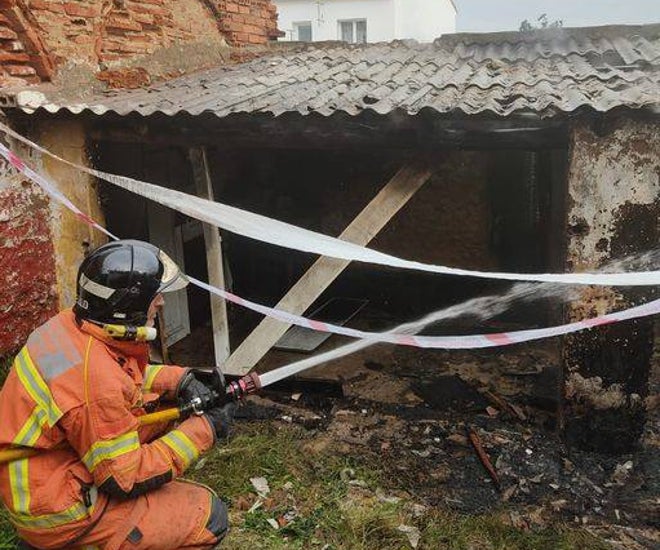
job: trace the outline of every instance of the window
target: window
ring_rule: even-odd
[[[339,36],[341,40],[350,43],[362,44],[367,42],[367,23],[366,19],[362,19],[358,20],[351,20],[339,21]]]
[[[294,40],[305,42],[312,42],[312,26],[311,21],[307,21],[303,22],[293,23],[294,29]]]

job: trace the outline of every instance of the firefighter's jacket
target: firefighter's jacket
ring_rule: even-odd
[[[0,449],[21,446],[41,449],[37,455],[0,465],[0,495],[19,534],[29,541],[49,540],[50,545],[65,545],[93,526],[109,497],[131,498],[163,484],[180,475],[199,455],[213,445],[214,435],[209,423],[203,417],[193,417],[157,437],[153,427],[140,427],[137,417],[146,413],[145,406],[159,398],[173,400],[177,385],[186,370],[179,367],[147,365],[148,345],[144,343],[120,342],[111,339],[101,328],[86,322],[78,324],[71,310],[65,310],[33,332],[16,358],[0,394]]]

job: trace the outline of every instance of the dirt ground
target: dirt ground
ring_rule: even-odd
[[[636,452],[622,456],[610,456],[567,449],[555,431],[560,379],[557,341],[547,343],[475,352],[422,351],[403,347],[377,345],[307,372],[300,384],[250,398],[239,414],[242,419],[267,418],[275,423],[298,423],[314,434],[308,445],[362,460],[379,468],[387,481],[386,489],[392,494],[410,494],[427,505],[447,508],[472,515],[502,509],[514,525],[525,527],[543,526],[560,520],[583,525],[618,548],[660,548],[660,412],[657,399],[660,389],[660,352],[655,354],[648,419],[642,444]],[[262,372],[305,357],[299,354],[271,351],[258,367]],[[179,347],[172,352],[174,361],[193,364],[209,346],[198,341],[194,348]],[[326,351],[349,341],[334,336],[317,351]],[[478,453],[479,446],[495,472],[490,474]]]

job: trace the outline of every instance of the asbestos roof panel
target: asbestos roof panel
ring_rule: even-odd
[[[134,112],[147,116],[157,113],[172,115],[182,112],[194,115],[209,112],[223,118],[233,113],[266,113],[277,115],[289,112],[331,114],[338,111],[354,115],[368,109],[384,115],[399,109],[413,115],[425,107],[443,113],[511,115],[525,113],[548,117],[586,107],[603,112],[618,107],[660,107],[660,29],[659,25],[601,27],[547,30],[530,34],[504,33],[447,35],[430,44],[401,41],[357,46],[340,43],[323,43],[275,47],[265,55],[247,63],[220,67],[175,79],[140,90],[107,92],[76,102],[55,91],[17,94],[17,105],[27,111],[41,107],[53,112],[64,109],[77,113],[86,110],[99,114],[110,112],[125,115]]]

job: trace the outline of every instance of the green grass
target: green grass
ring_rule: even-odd
[[[402,524],[417,527],[422,534],[418,549],[567,550],[577,548],[588,550],[603,550],[609,547],[585,531],[561,525],[537,530],[521,530],[510,525],[503,513],[481,516],[465,516],[441,510],[429,510],[421,517],[413,517],[412,503],[404,498],[395,504],[378,500],[374,495],[379,483],[378,466],[339,457],[329,452],[311,450],[305,431],[294,428],[275,429],[270,425],[254,423],[240,428],[241,432],[228,445],[218,448],[192,477],[214,488],[232,506],[230,513],[233,528],[224,546],[229,549],[256,547],[261,549],[300,548],[323,548],[339,550],[397,550],[411,547],[405,535],[396,528]],[[235,504],[254,493],[249,478],[262,476],[268,478],[273,498],[255,511],[238,510]],[[299,517],[283,529],[275,530],[266,520],[276,518],[294,507],[299,511]],[[360,480],[367,486],[363,489],[352,487],[348,478]],[[291,489],[283,490],[289,481]]]
[[[0,549],[9,549],[14,548],[16,539],[15,532],[13,528],[9,522],[6,512],[4,508],[0,508]]]
[[[402,524],[417,527],[421,534],[419,550],[571,550],[577,548],[584,550],[603,550],[609,547],[585,531],[562,525],[536,530],[523,530],[513,527],[502,512],[484,516],[467,516],[446,511],[429,509],[419,518],[412,514],[412,502],[406,498],[394,503],[379,500],[375,495],[379,482],[378,466],[338,456],[330,451],[314,449],[306,431],[293,427],[276,428],[271,424],[254,422],[248,425],[240,425],[236,436],[228,443],[213,450],[197,470],[192,469],[187,477],[210,486],[229,504],[232,529],[223,546],[227,549],[259,548],[265,550],[288,549],[365,550],[396,550],[411,548],[405,535],[396,528]],[[255,511],[247,511],[257,500],[250,479],[254,477],[266,477],[271,490],[269,497]],[[0,515],[0,547],[12,548],[13,532],[3,511]],[[282,529],[276,530],[268,523],[293,509],[298,511],[298,517]],[[351,485],[350,480],[358,480],[362,487]]]

